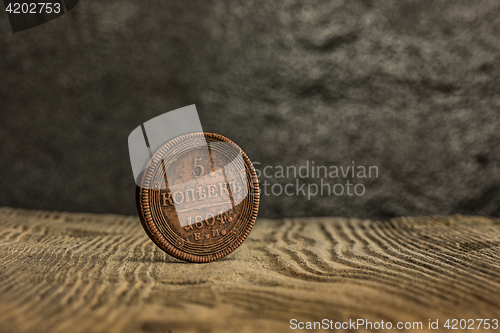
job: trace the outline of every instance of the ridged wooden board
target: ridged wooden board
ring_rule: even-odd
[[[319,321],[326,318],[335,321],[361,318],[373,321],[422,321],[425,329],[429,319],[500,319],[500,220],[482,217],[446,217],[398,218],[385,222],[340,218],[310,218],[274,220],[257,220],[254,229],[244,244],[233,253],[219,261],[207,264],[184,263],[166,255],[149,240],[136,217],[30,211],[0,207],[0,332],[290,332],[290,320]]]

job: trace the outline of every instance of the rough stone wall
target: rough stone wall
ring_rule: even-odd
[[[500,6],[499,2],[437,1],[178,1],[82,0],[73,11],[47,24],[12,35],[6,15],[0,15],[0,161],[1,179],[0,205],[40,209],[135,214],[134,185],[127,149],[127,136],[138,124],[169,110],[195,103],[205,130],[223,134],[239,144],[258,166],[300,166],[313,161],[318,165],[374,165],[379,167],[379,178],[361,180],[367,190],[363,196],[317,196],[308,200],[302,196],[263,196],[259,217],[305,216],[346,216],[380,218],[403,215],[468,213],[500,216]],[[283,183],[296,180],[268,180]]]

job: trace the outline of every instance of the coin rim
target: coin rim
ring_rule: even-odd
[[[148,198],[150,193],[141,196],[141,190],[148,190],[136,185],[136,205],[141,223],[146,233],[153,242],[166,253],[181,260],[198,263],[204,263],[214,261],[226,256],[236,250],[245,240],[253,228],[257,216],[260,199],[260,191],[258,181],[255,170],[251,161],[242,149],[235,143],[229,139],[219,134],[208,132],[196,132],[181,135],[161,145],[155,152],[149,160],[145,169],[146,170],[150,167],[154,157],[160,149],[171,144],[175,144],[175,141],[181,141],[200,137],[207,138],[214,138],[230,144],[241,152],[244,162],[250,172],[250,177],[255,185],[249,189],[253,194],[254,199],[252,207],[243,231],[238,230],[239,234],[236,240],[227,247],[215,253],[211,253],[206,255],[196,255],[184,252],[172,243],[168,242],[158,229],[154,223],[151,214],[151,210]],[[145,172],[141,175],[141,179],[145,176]],[[145,214],[149,210],[149,217]]]

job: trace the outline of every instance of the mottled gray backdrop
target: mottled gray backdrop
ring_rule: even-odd
[[[303,216],[346,216],[380,218],[403,215],[471,213],[500,216],[500,2],[496,1],[248,1],[82,0],[70,13],[39,27],[13,34],[4,11],[0,15],[0,205],[51,210],[135,214],[134,184],[127,148],[127,135],[141,123],[164,112],[195,103],[205,130],[228,136],[245,150],[251,159],[265,165],[302,165],[308,160],[323,165],[377,165],[380,171],[379,179],[363,180],[367,192],[362,196],[321,196],[308,200],[302,196],[263,196],[260,217]]]

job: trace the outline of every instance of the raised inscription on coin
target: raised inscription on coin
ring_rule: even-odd
[[[139,179],[136,196],[140,219],[149,237],[163,250],[174,257],[191,262],[207,262],[219,259],[232,252],[246,239],[252,228],[257,215],[259,200],[258,183],[254,168],[245,153],[234,143],[221,135],[210,133],[191,133],[176,138],[160,146],[147,163]]]

